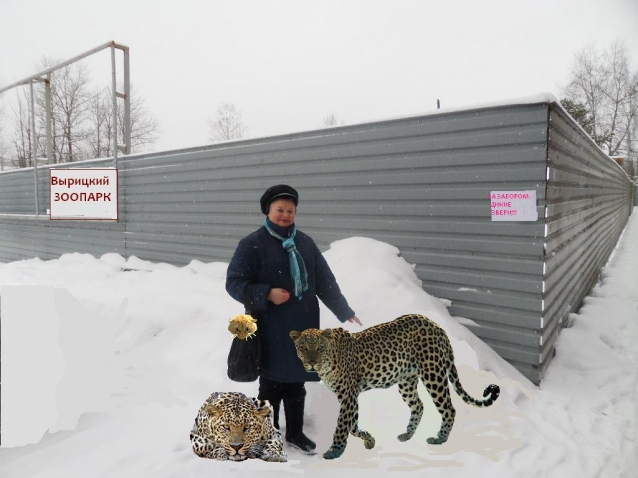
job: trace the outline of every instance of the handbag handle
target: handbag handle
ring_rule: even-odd
[[[245,313],[254,317],[254,305],[252,296],[253,286],[253,285],[249,283],[246,287],[245,289],[244,304],[245,309]]]

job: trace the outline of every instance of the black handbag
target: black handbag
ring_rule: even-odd
[[[244,340],[235,337],[232,342],[227,361],[227,374],[230,379],[237,382],[253,382],[259,377],[259,373],[261,350],[261,343],[258,328],[253,335]],[[245,312],[257,320],[252,302],[252,285],[246,287],[245,306]]]

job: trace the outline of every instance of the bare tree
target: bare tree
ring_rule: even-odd
[[[86,64],[74,63],[50,73],[51,111],[48,119],[44,85],[40,82],[34,86],[35,132],[31,131],[32,127],[30,112],[29,89],[24,87],[18,94],[13,108],[13,133],[5,132],[7,154],[13,159],[16,167],[25,167],[31,165],[32,138],[35,134],[37,154],[39,158],[46,156],[46,128],[49,120],[52,132],[52,163],[72,162],[90,158],[108,157],[113,155],[113,137],[116,132],[113,124],[112,93],[110,88],[92,89]],[[130,106],[131,132],[131,149],[135,150],[156,142],[159,134],[158,124],[154,117],[149,114],[143,100],[138,95],[132,95]],[[118,130],[118,143],[122,144],[124,140],[123,104],[119,100],[117,104]],[[36,66],[37,71],[42,71],[60,62],[44,57]]]
[[[570,82],[564,90],[565,99],[586,110],[583,116],[587,119],[587,126],[583,126],[597,143],[611,156],[621,155],[633,161],[636,152],[635,141],[638,125],[638,73],[630,70],[627,51],[623,43],[617,41],[603,54],[599,54],[594,47],[587,47],[576,55],[572,68]]]
[[[81,63],[74,63],[51,73],[51,115],[53,156],[52,163],[71,162],[85,159],[90,156],[86,143],[87,130],[86,123],[89,105],[92,97],[89,84],[89,75],[87,67]],[[44,145],[46,134],[46,123],[45,88],[40,84],[36,84],[34,88],[35,99],[36,135],[39,144]],[[36,70],[40,71],[61,62],[44,57],[36,66]],[[14,129],[21,128],[21,124],[16,123]],[[41,150],[40,155],[45,156]]]
[[[89,154],[83,144],[88,133],[83,123],[87,118],[91,97],[88,88],[88,78],[86,70],[82,63],[76,63],[58,70],[52,74],[53,81],[51,86],[54,129],[60,134],[60,141],[57,143],[59,158],[65,162],[71,162],[87,158]]]
[[[209,119],[209,132],[211,141],[221,141],[242,138],[246,132],[246,128],[242,121],[242,116],[240,111],[233,103],[222,103],[217,110],[217,115],[215,119]]]
[[[340,125],[344,125],[346,121],[342,120],[339,121],[336,115],[331,113],[330,115],[326,116],[323,120],[323,125],[327,127],[335,126]]]
[[[336,126],[338,123],[336,116],[333,114],[331,114],[329,115],[323,119],[323,125],[328,127],[331,126]]]
[[[3,136],[0,136],[0,171],[4,171],[8,169],[9,167],[9,159],[7,153],[7,149]]]
[[[96,89],[91,90],[87,69],[82,63],[76,63],[52,72],[50,77],[51,103],[50,118],[52,134],[52,163],[71,162],[92,158],[113,156],[113,137],[115,130],[113,124],[112,93],[110,88]],[[42,84],[36,84],[34,89],[35,105],[35,132],[31,131],[32,127],[30,112],[29,88],[22,88],[18,93],[12,109],[14,118],[7,148],[7,154],[13,159],[15,167],[24,167],[31,166],[32,135],[35,134],[37,155],[41,158],[46,156],[46,140],[47,112],[45,94],[45,89]],[[143,100],[138,95],[132,95],[130,107],[131,131],[131,147],[133,151],[156,142],[159,134],[158,123],[148,112]],[[117,101],[118,130],[118,144],[124,143],[124,119],[123,102]],[[44,59],[35,67],[40,71],[60,62]]]
[[[87,130],[85,124],[91,95],[89,89],[88,69],[82,63],[76,63],[52,72],[50,76],[51,84],[51,108],[50,117],[52,132],[53,163],[78,161],[89,157],[86,141]],[[23,157],[25,153],[24,138],[31,136],[29,88],[25,86],[22,90],[22,95],[18,94],[16,105],[13,109],[15,119],[13,128],[14,132],[12,141],[13,153],[20,165],[24,163]],[[36,83],[34,87],[35,113],[37,151],[40,158],[45,156],[47,114],[46,110],[45,89],[42,83]],[[36,70],[43,70],[59,62],[44,57],[36,66]]]
[[[89,104],[88,121],[90,128],[90,132],[87,137],[87,141],[90,149],[90,153],[93,158],[107,157],[111,156],[112,150],[113,124],[112,126],[112,103],[111,99],[112,95],[107,88],[95,90]]]
[[[638,161],[636,161],[636,158],[626,158],[622,165],[623,168],[627,174],[634,182],[638,182]]]
[[[87,139],[93,157],[108,157],[113,155],[113,130],[112,93],[109,87],[95,92],[90,103],[89,115],[90,132]],[[157,120],[148,112],[143,99],[137,95],[133,95],[131,86],[130,120],[131,124],[131,151],[136,151],[146,146],[152,145],[157,141],[159,133],[159,126]],[[118,144],[123,144],[125,135],[124,110],[122,103],[117,102],[117,125]]]
[[[16,102],[12,108],[13,112],[15,127],[9,141],[12,150],[13,162],[13,167],[23,168],[32,166],[32,135],[33,133],[30,119],[29,108],[29,104],[25,91],[16,94]]]
[[[7,160],[8,162],[7,154],[7,150],[6,152],[7,147],[5,141],[5,126],[4,122],[5,116],[5,111],[2,105],[0,103],[0,171],[4,171],[8,167]]]
[[[157,141],[160,131],[158,121],[148,111],[143,98],[136,94],[131,96],[130,110],[131,132],[131,151],[137,151],[145,147],[153,144]],[[118,103],[118,115],[119,137],[124,138],[124,111],[121,103]],[[131,92],[133,88],[131,85]]]

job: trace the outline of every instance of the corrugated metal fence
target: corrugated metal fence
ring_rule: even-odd
[[[600,151],[560,107],[551,107],[549,121],[549,132],[546,228],[543,323],[541,349],[541,362],[544,366],[541,375],[549,362],[547,358],[553,351],[556,338],[569,313],[575,310],[598,279],[599,271],[606,263],[619,238],[633,208],[633,185],[622,168]]]
[[[34,184],[34,173],[32,168],[0,173],[0,261],[8,261],[34,257],[45,259],[55,258],[67,252],[80,252],[100,255],[106,252],[115,252],[125,256],[125,226],[124,222],[116,223],[85,221],[50,221],[46,213],[49,208],[49,169],[54,168],[101,167],[112,167],[112,160],[93,160],[84,162],[40,167],[38,172],[40,217],[36,215]],[[120,196],[124,188],[120,187]]]
[[[451,314],[471,319],[479,325],[471,329],[533,381],[538,382],[551,357],[549,353],[564,314],[573,309],[588,290],[627,220],[630,206],[629,181],[553,104],[542,102],[470,110],[229,143],[181,151],[135,156],[120,160],[120,223],[55,222],[22,217],[0,217],[0,261],[36,256],[48,259],[70,251],[98,254],[113,251],[128,256],[183,265],[193,260],[228,261],[239,239],[260,226],[263,219],[258,206],[259,197],[270,184],[290,183],[301,192],[297,225],[312,236],[324,251],[334,240],[363,235],[395,245],[407,261],[413,264],[426,292],[452,300]],[[496,190],[536,190],[538,222],[491,222],[489,192]],[[0,207],[3,212],[30,213],[28,200],[15,192],[27,188],[33,172],[0,173]],[[575,162],[582,164],[580,176],[597,180],[598,189],[583,185],[585,196],[576,198],[571,178],[557,177],[558,171],[572,174]],[[578,261],[572,251],[577,250],[587,264],[579,269],[561,265]],[[548,163],[554,176],[547,177]],[[548,216],[545,221],[546,191]]]

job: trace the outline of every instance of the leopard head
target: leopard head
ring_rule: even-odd
[[[292,330],[289,334],[295,345],[297,354],[302,363],[305,370],[309,372],[318,372],[322,369],[324,365],[328,365],[329,354],[332,334],[332,329],[319,330],[321,329],[308,329],[302,332]]]
[[[209,404],[204,408],[211,420],[210,429],[214,442],[222,445],[226,451],[227,459],[233,461],[242,461],[249,458],[251,449],[259,445],[263,433],[264,423],[270,413],[270,407],[267,401],[262,401],[262,408],[255,408],[251,403],[245,403],[235,400],[230,401],[221,401],[215,404]]]
[[[234,336],[241,340],[245,340],[256,332],[257,328],[256,320],[250,315],[237,315],[229,319],[228,331]]]

